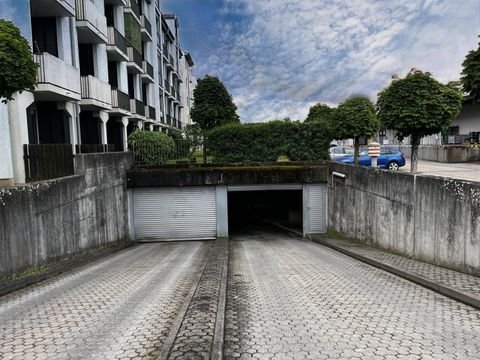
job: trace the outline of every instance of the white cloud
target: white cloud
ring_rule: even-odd
[[[461,2],[442,0],[398,0],[394,2],[384,0],[225,0],[222,14],[247,19],[240,23],[233,24],[229,23],[219,24],[219,45],[206,64],[201,65],[199,72],[217,74],[226,82],[236,101],[242,121],[260,121],[287,116],[296,119],[304,119],[308,111],[308,107],[317,102],[338,103],[353,94],[363,93],[374,99],[379,90],[387,84],[392,74],[405,74],[412,66],[431,72],[441,80],[446,81],[458,78],[464,56],[471,49],[477,46],[477,35],[480,31],[480,3],[476,0],[465,0]]]

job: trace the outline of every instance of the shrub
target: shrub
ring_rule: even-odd
[[[267,123],[245,124],[230,124],[211,130],[208,135],[208,143],[215,162],[231,163],[242,162],[246,163],[253,162],[274,162],[281,156],[286,156],[295,161],[311,161],[328,159],[327,149],[331,139],[318,123],[302,124],[297,122],[273,121]]]
[[[175,144],[172,138],[166,134],[159,132],[144,131],[138,130],[128,136],[128,145],[134,155],[135,164],[147,166],[154,166],[163,164],[173,156],[175,152]]]

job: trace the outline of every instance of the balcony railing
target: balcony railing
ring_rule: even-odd
[[[72,93],[73,97],[79,99],[81,91],[80,86],[80,73],[78,69],[66,63],[62,60],[48,53],[43,53],[34,55],[34,60],[39,66],[37,69],[37,86],[43,84],[57,86],[60,94],[60,92],[68,91]],[[55,90],[50,88],[49,92]]]
[[[127,42],[124,36],[117,30],[113,27],[108,27],[108,43],[106,43],[110,46],[115,46],[119,49],[125,54],[127,54]]]
[[[168,58],[168,48],[165,43],[164,45],[163,43],[163,52],[164,56]]]
[[[154,69],[152,65],[145,60],[143,60],[143,64],[142,69],[143,67],[143,72],[153,78],[154,76]]]
[[[141,16],[140,12],[140,8],[137,2],[137,0],[130,0],[129,3],[129,7],[127,3],[127,7],[128,9],[128,6],[139,20]]]
[[[155,108],[147,105],[145,105],[145,111],[146,117],[152,120],[156,120],[156,112]]]
[[[142,28],[146,30],[149,33],[147,34],[152,34],[152,26],[150,22],[148,20],[145,15],[141,15],[141,24]]]
[[[128,47],[127,49],[128,59],[129,57],[129,62],[131,62],[135,63],[138,67],[143,68],[143,64],[142,63],[143,61],[142,56],[137,50],[132,47]]]
[[[167,92],[171,91],[170,90],[170,85],[168,81],[169,80],[164,80],[164,87]]]
[[[103,37],[107,37],[107,27],[106,18],[100,10],[92,1],[88,0],[76,0],[76,19],[79,21],[85,21],[91,24],[96,30],[94,35],[96,36],[103,35]]]
[[[87,76],[81,76],[80,82],[82,99],[89,100],[93,100],[95,103],[95,105],[108,108],[111,106],[112,99],[111,86],[107,83],[100,80],[93,76],[89,75]]]
[[[126,111],[130,111],[130,100],[128,95],[117,89],[112,89],[112,108],[118,108]]]
[[[170,94],[174,97],[176,97],[176,91],[174,87],[172,85],[170,89]]]
[[[172,121],[173,121],[172,117],[168,114],[166,114],[166,121],[167,125],[172,125]]]
[[[130,99],[130,104],[131,112],[133,113],[141,116],[145,116],[145,106],[142,101],[135,99]]]
[[[172,55],[170,53],[169,56],[169,60],[172,65],[174,65],[174,59]]]

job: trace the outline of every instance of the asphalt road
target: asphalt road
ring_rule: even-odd
[[[451,178],[463,180],[480,182],[480,163],[444,163],[421,160],[418,161],[418,174]],[[410,162],[408,158],[406,165],[399,170],[403,172],[410,172]]]
[[[284,234],[257,231],[236,236],[231,241],[229,284],[225,336],[225,359],[368,359],[372,360],[403,359],[480,359],[480,312],[469,307],[378,269],[372,267],[317,244]]]

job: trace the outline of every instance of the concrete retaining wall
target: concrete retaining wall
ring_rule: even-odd
[[[480,146],[452,145],[436,145],[432,146],[419,146],[419,159],[424,160],[451,163],[469,162],[480,161]],[[399,147],[406,157],[411,157],[411,146],[401,146]]]
[[[129,156],[123,152],[113,154],[77,155],[75,169],[77,175],[59,179],[0,189],[0,278],[89,250],[110,245],[127,239],[129,234],[126,183],[126,170],[129,166]]]
[[[331,171],[335,171],[346,175],[345,179],[335,177],[329,189],[329,207],[328,211],[329,231],[397,253],[435,264],[470,273],[480,275],[480,184],[425,176],[421,176],[339,164],[332,164]]]

